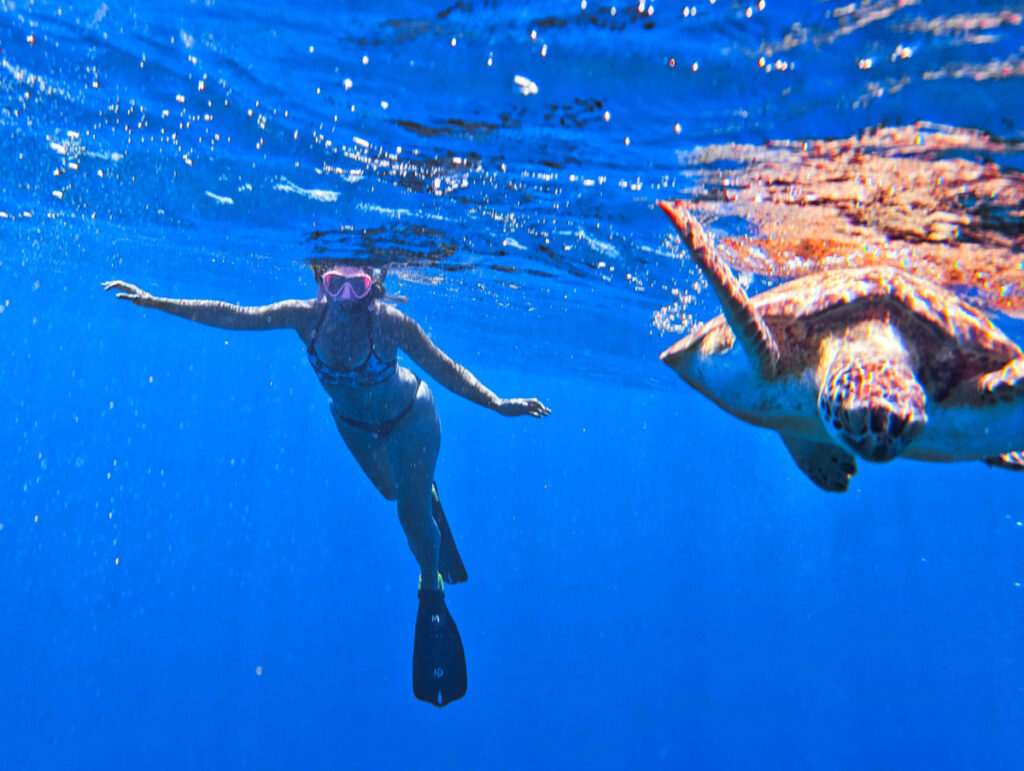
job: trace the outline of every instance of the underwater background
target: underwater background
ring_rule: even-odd
[[[973,464],[862,463],[846,494],[822,493],[796,468],[777,436],[735,420],[689,389],[657,359],[680,334],[655,320],[698,276],[654,201],[692,190],[694,171],[679,155],[705,144],[851,136],[871,127],[927,121],[1024,140],[1024,7],[1013,3],[864,0],[857,2],[496,2],[56,2],[0,0],[0,415],[0,768],[489,768],[1021,769],[1024,756],[1024,476]],[[466,648],[470,690],[441,711],[413,699],[410,678],[417,572],[391,505],[380,498],[344,448],[298,338],[290,332],[225,332],[131,306],[103,293],[100,282],[119,277],[160,295],[259,304],[316,292],[304,260],[323,255],[392,264],[387,286],[438,344],[502,397],[538,396],[554,411],[549,418],[508,420],[433,386],[444,430],[437,483],[471,580],[446,592]],[[700,321],[720,312],[706,292],[688,310]],[[1024,324],[1004,317],[998,323],[1021,344]]]

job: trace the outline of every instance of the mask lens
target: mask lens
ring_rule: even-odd
[[[353,277],[349,277],[349,281],[356,299],[361,299],[369,293],[372,283],[371,277],[364,274]]]
[[[332,296],[336,296],[340,293],[345,282],[345,277],[337,273],[326,273],[323,278],[323,285],[326,292]]]

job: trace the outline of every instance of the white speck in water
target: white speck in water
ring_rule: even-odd
[[[361,60],[363,65],[368,65],[369,61],[369,57],[366,55],[364,55]]]
[[[522,75],[514,75],[514,82],[524,96],[535,95],[540,91],[537,84],[528,78]]]
[[[221,196],[214,193],[210,191],[204,191],[206,196],[210,198],[220,205],[233,205],[234,202],[233,199],[227,196]]]

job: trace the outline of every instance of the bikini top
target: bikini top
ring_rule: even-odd
[[[390,379],[396,372],[397,358],[387,361],[381,358],[375,350],[372,333],[372,314],[368,314],[367,332],[369,345],[369,352],[365,360],[356,367],[346,370],[335,370],[325,363],[316,350],[315,341],[327,311],[325,307],[307,345],[307,356],[322,385],[327,386],[335,386],[364,387],[378,385]]]

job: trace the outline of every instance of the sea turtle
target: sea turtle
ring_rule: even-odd
[[[704,230],[682,202],[658,202],[673,223],[724,309],[723,314],[701,325],[662,353],[660,358],[686,382],[729,413],[749,423],[778,431],[798,466],[816,484],[827,491],[844,492],[856,470],[855,456],[882,463],[898,456],[934,461],[980,460],[1004,468],[1024,471],[1024,355],[1019,347],[982,314],[948,290],[892,267],[836,269],[792,280],[750,298],[711,245]]]

